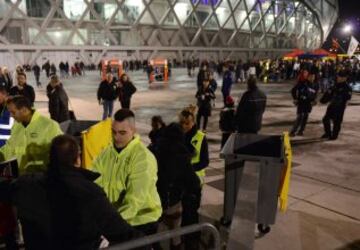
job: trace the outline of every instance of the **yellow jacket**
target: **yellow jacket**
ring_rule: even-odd
[[[0,150],[0,160],[8,160],[15,157],[18,162],[20,174],[45,170],[49,160],[49,155],[50,145],[53,138],[62,133],[58,123],[51,119],[41,115],[36,111],[34,111],[32,118],[29,124],[25,128],[22,123],[15,122],[11,130],[11,136],[4,146]]]
[[[156,185],[157,179],[157,163],[155,158],[151,152],[142,144],[137,134],[132,141],[119,153],[117,152],[112,144],[105,149],[93,163],[92,170],[101,174],[101,175],[95,182],[102,187],[110,201],[117,209],[122,217],[130,224],[134,226],[155,222],[160,218],[162,211],[160,198],[158,194]]]

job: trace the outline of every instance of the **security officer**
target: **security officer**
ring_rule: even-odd
[[[338,74],[336,80],[336,84],[325,93],[323,97],[321,98],[320,102],[324,104],[329,103],[326,113],[323,119],[323,123],[325,132],[321,138],[325,139],[336,140],[338,137],[341,127],[345,110],[348,102],[351,98],[352,94],[352,90],[347,81],[348,74],[345,70],[341,70]],[[333,129],[331,132],[331,121],[333,124]]]
[[[100,173],[102,175],[95,182],[103,188],[110,201],[116,208],[122,217],[131,225],[146,235],[156,233],[157,229],[157,223],[162,213],[161,202],[158,194],[156,185],[157,179],[157,163],[154,156],[140,140],[140,136],[136,134],[135,119],[135,115],[131,110],[125,109],[121,109],[115,113],[112,125],[112,131],[113,143],[106,148],[98,157],[94,162],[92,167],[93,171]]]
[[[16,157],[18,162],[20,175],[27,172],[35,172],[45,170],[45,167],[48,163],[50,143],[55,136],[62,134],[61,130],[58,123],[42,115],[32,108],[32,103],[26,96],[13,96],[8,99],[7,104],[7,108],[11,115],[16,121],[11,130],[11,136],[4,146],[0,150],[0,160],[7,160]]]
[[[193,169],[196,173],[200,179],[201,184],[204,185],[205,169],[209,164],[209,160],[208,145],[205,134],[198,129],[195,123],[195,118],[194,114],[195,108],[191,106],[191,107],[185,109],[180,113],[179,117],[179,121],[185,133],[185,141],[187,145],[189,150],[192,154],[191,164]],[[200,208],[201,198],[201,188],[196,191],[191,192],[193,193],[185,192],[182,201],[183,210],[182,217],[182,226],[185,226],[198,223],[199,219],[198,209]],[[198,245],[200,238],[200,234],[196,233],[185,236],[185,249],[198,249]]]

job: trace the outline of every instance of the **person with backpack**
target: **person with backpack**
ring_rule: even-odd
[[[308,119],[310,112],[311,114],[313,104],[314,104],[316,97],[316,90],[312,86],[308,79],[309,74],[307,70],[303,70],[300,74],[297,84],[292,88],[291,93],[294,100],[294,103],[297,107],[297,117],[295,121],[292,129],[289,136],[296,136],[294,135],[302,136],[306,126]]]

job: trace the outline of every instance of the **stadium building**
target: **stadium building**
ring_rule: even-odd
[[[312,49],[319,47],[327,37],[338,17],[338,0],[333,0],[1,0],[0,5],[0,65],[7,65],[39,62],[50,59],[55,62],[81,60],[87,63],[98,63],[102,57],[116,57],[126,59],[138,59],[142,60],[157,57],[176,58],[180,61],[190,57],[207,58],[216,58],[273,57],[295,48]]]

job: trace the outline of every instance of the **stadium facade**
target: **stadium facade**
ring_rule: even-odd
[[[52,59],[56,61],[67,60],[82,60],[88,63],[96,63],[104,57],[132,58],[141,60],[156,57],[176,58],[182,60],[191,57],[235,58],[244,57],[273,57],[293,48],[310,49],[320,47],[338,18],[338,0],[332,0],[0,0],[0,64],[44,62],[43,60]]]

